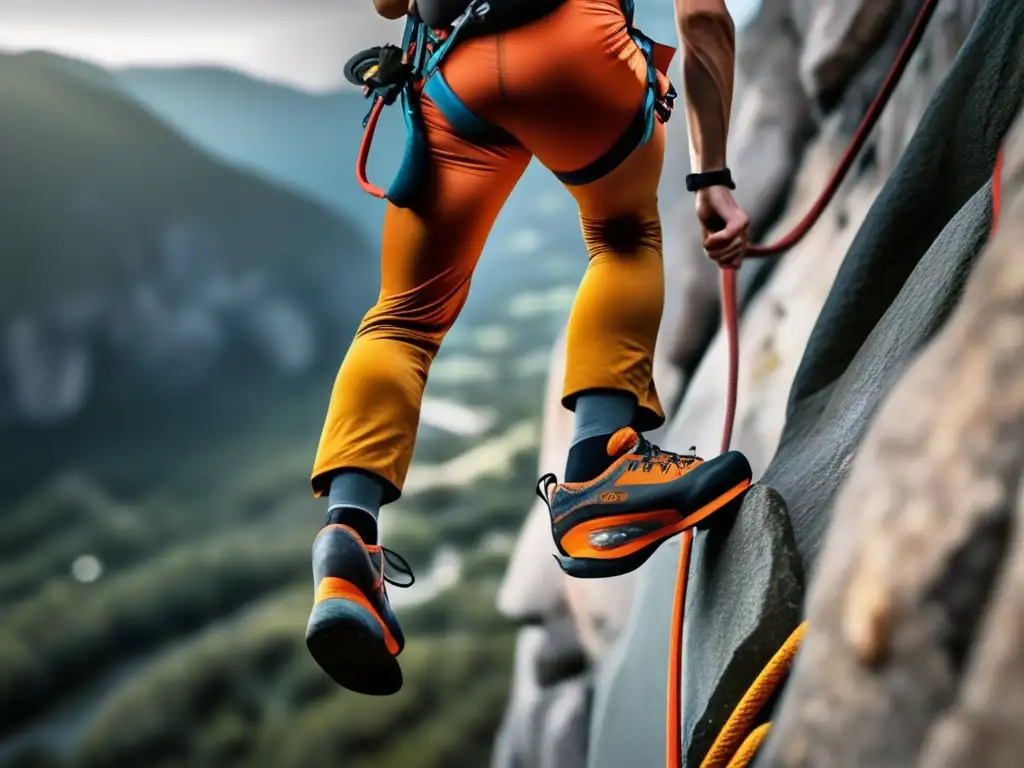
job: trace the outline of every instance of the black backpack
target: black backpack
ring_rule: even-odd
[[[463,35],[472,36],[502,32],[530,23],[552,12],[562,5],[565,0],[488,0],[478,9],[479,19],[467,25]],[[469,0],[416,0],[416,13],[431,28],[440,29],[449,28],[467,9]]]

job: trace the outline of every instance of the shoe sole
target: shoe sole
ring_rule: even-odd
[[[343,598],[329,598],[314,605],[307,627],[306,636],[307,648],[318,665],[339,685],[354,692],[367,695],[382,696],[394,694],[402,688],[403,678],[399,663],[387,648],[379,622],[373,614],[361,605]]]
[[[619,557],[610,557],[606,559],[586,558],[575,558],[564,555],[554,555],[561,568],[568,576],[581,579],[607,578],[624,575],[636,570],[647,561],[662,544],[675,536],[692,528],[704,529],[710,526],[709,518],[719,512],[723,513],[738,511],[746,492],[751,484],[751,480],[745,480],[686,517],[679,522],[665,529],[665,535],[633,553]]]

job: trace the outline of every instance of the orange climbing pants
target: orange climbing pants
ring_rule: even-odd
[[[578,171],[606,153],[626,130],[643,103],[647,65],[639,48],[629,37],[618,0],[567,0],[558,10],[536,22],[505,33],[462,41],[447,57],[441,69],[450,86],[471,111],[516,139],[515,145],[478,146],[458,136],[428,99],[423,98],[422,113],[430,157],[426,185],[411,208],[386,207],[383,232],[381,289],[376,305],[366,314],[336,378],[314,466],[312,484],[315,495],[325,495],[333,471],[356,468],[379,476],[391,485],[385,502],[398,498],[412,457],[422,398],[431,362],[467,299],[471,277],[495,219],[533,156],[554,172]],[[589,262],[569,317],[563,404],[572,410],[577,393],[596,388],[630,392],[638,399],[637,429],[649,430],[665,421],[652,378],[652,359],[663,308],[662,240],[657,200],[665,143],[664,126],[657,122],[653,137],[606,176],[587,185],[566,187],[576,200]]]

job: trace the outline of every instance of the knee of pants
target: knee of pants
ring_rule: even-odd
[[[382,338],[406,343],[433,357],[464,306],[468,293],[468,283],[442,296],[432,296],[426,291],[419,290],[388,297],[382,296],[371,310],[365,315],[356,335],[356,340],[376,338]]]
[[[590,259],[604,255],[626,256],[639,255],[653,251],[660,253],[662,245],[662,232],[659,218],[655,215],[637,212],[610,218],[596,218],[580,216],[580,227]]]

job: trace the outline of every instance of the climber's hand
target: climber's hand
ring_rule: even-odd
[[[736,202],[729,188],[725,186],[713,186],[696,191],[696,213],[703,230],[703,246],[707,255],[722,267],[735,269],[739,267],[746,252],[748,244],[749,219]]]

